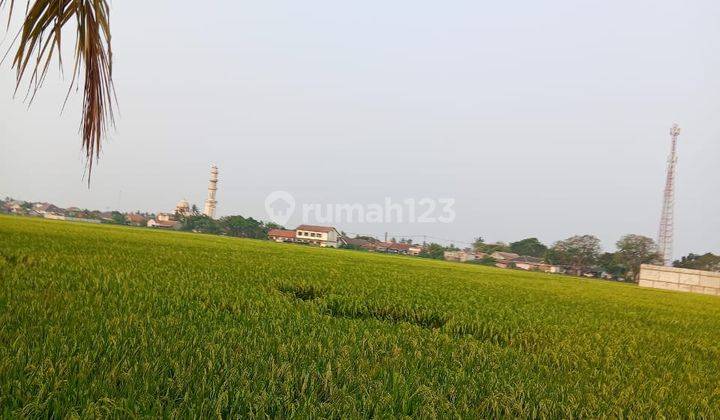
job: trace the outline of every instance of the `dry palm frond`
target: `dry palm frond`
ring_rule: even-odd
[[[62,30],[68,22],[74,21],[76,25],[75,61],[68,96],[80,77],[84,76],[82,121],[81,126],[82,146],[87,159],[88,169],[88,183],[94,160],[99,158],[101,142],[105,135],[109,124],[113,124],[113,101],[115,100],[112,79],[112,61],[111,38],[109,23],[109,6],[106,0],[30,0],[27,4],[24,21],[13,45],[18,45],[13,57],[12,67],[16,69],[16,92],[25,79],[28,83],[27,94],[31,103],[46,76],[52,57],[56,54],[62,68],[61,48],[62,44]],[[14,0],[0,0],[0,9],[4,6],[9,6],[9,24],[15,4]]]

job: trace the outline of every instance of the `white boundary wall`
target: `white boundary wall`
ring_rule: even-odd
[[[643,264],[640,271],[639,286],[659,289],[681,291],[699,293],[720,296],[720,272],[714,272]]]

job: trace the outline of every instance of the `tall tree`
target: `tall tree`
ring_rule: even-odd
[[[618,261],[616,253],[605,252],[601,254],[599,258],[597,264],[607,273],[613,276],[613,278],[617,278],[624,277],[628,271],[625,265]]]
[[[616,253],[617,260],[627,268],[630,276],[637,282],[641,264],[654,263],[659,261],[660,257],[657,251],[657,245],[653,239],[641,235],[629,234],[622,237],[616,244],[618,250]]]
[[[510,252],[510,248],[507,243],[501,242],[495,242],[497,243],[485,244],[484,244],[480,251],[487,254],[491,254],[495,252]]]
[[[113,124],[113,103],[115,96],[112,78],[112,54],[109,18],[109,5],[107,0],[28,0],[22,25],[11,48],[17,47],[12,56],[12,66],[16,71],[16,92],[20,87],[24,79],[28,82],[28,96],[30,103],[45,80],[52,58],[56,56],[62,67],[61,51],[64,38],[63,29],[69,26],[75,31],[74,60],[72,76],[67,96],[81,81],[83,85],[83,103],[80,133],[88,167],[88,183],[94,162],[100,157],[101,145],[109,125]],[[11,23],[16,1],[12,0],[0,0],[0,9],[8,7],[8,28]]]
[[[590,235],[577,235],[567,239],[556,242],[551,249],[551,253],[552,257],[556,262],[570,266],[578,275],[597,262],[601,251],[600,240],[594,236]]]
[[[260,222],[251,217],[249,218],[245,218],[239,215],[227,216],[220,219],[218,223],[223,231],[230,236],[260,239],[266,239],[268,229]]]
[[[444,259],[444,255],[445,247],[439,244],[435,243],[431,243],[423,249],[419,255],[421,257],[436,259]]]
[[[702,255],[690,253],[689,255],[683,256],[680,260],[676,260],[673,264],[674,267],[711,271],[716,271],[720,272],[720,256],[709,253]]]
[[[195,216],[191,215],[181,219],[181,230],[191,231],[201,233],[217,234],[221,231],[221,227],[217,221],[204,215]]]
[[[485,246],[485,242],[483,237],[478,237],[474,240],[473,245],[473,249],[478,252],[483,252],[484,246]]]
[[[510,243],[510,248],[511,252],[526,256],[531,256],[540,258],[544,257],[546,253],[548,248],[543,244],[536,238],[527,238],[522,240],[515,242]]]

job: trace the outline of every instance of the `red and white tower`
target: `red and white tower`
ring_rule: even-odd
[[[674,211],[675,181],[675,177],[677,161],[677,156],[676,152],[677,146],[677,139],[681,131],[679,125],[674,123],[670,131],[671,139],[671,151],[668,158],[665,189],[664,190],[662,211],[661,216],[658,237],[658,252],[665,266],[671,266],[673,258]]]

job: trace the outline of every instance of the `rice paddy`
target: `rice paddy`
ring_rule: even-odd
[[[194,234],[0,216],[0,415],[7,417],[261,416],[278,417],[481,417],[720,416],[720,298],[646,289],[631,285],[430,260]]]

